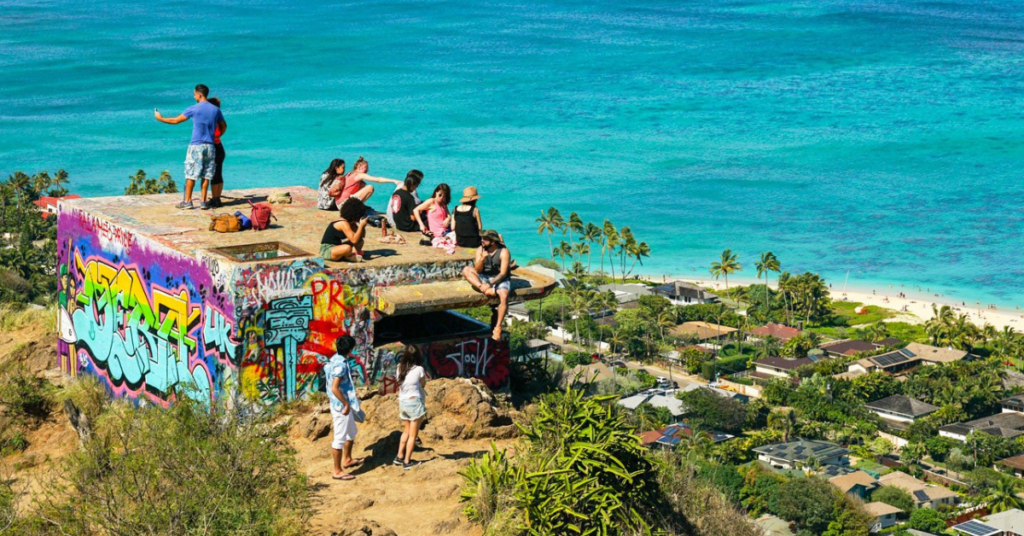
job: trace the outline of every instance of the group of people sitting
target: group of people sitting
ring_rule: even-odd
[[[456,247],[477,248],[473,265],[463,269],[464,278],[480,293],[500,299],[492,318],[493,338],[499,339],[508,304],[508,296],[511,289],[510,273],[515,266],[499,232],[483,229],[480,211],[475,204],[480,197],[474,186],[465,187],[459,206],[450,211],[451,189],[446,183],[437,184],[429,198],[421,202],[416,193],[425,175],[419,170],[410,170],[403,181],[368,175],[368,162],[360,156],[348,174],[344,160],[335,158],[321,175],[318,191],[318,209],[339,212],[340,218],[328,224],[321,239],[320,254],[327,261],[362,262],[367,225],[379,225],[386,230],[389,226],[404,232],[420,232],[430,239],[432,245],[453,254]],[[383,216],[368,206],[367,202],[375,192],[374,186],[368,183],[396,185]]]

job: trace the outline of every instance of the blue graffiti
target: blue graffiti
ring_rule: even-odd
[[[188,346],[181,344],[173,344],[149,328],[143,319],[137,319],[127,315],[108,312],[98,314],[96,301],[83,308],[73,312],[72,321],[81,346],[89,352],[95,365],[106,370],[114,393],[121,395],[125,389],[137,393],[144,388],[164,401],[168,399],[172,389],[177,386],[188,395],[208,403],[211,398],[211,380],[209,372],[204,362],[190,359]],[[96,374],[102,374],[102,370],[96,370]]]
[[[286,393],[286,400],[294,400],[296,392],[296,370],[298,363],[297,345],[307,340],[309,324],[313,317],[311,295],[304,295],[295,297],[279,298],[270,303],[264,318],[265,322],[264,338],[266,346],[280,346],[283,352],[284,362]]]

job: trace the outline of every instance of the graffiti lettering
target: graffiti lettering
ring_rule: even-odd
[[[233,325],[221,312],[212,306],[207,305],[203,329],[203,338],[206,351],[216,351],[222,360],[230,363],[234,362],[238,345],[232,338]]]
[[[438,375],[444,377],[474,377],[479,378],[492,388],[500,388],[506,385],[509,377],[509,353],[507,343],[494,341],[488,338],[474,338],[451,343],[436,343],[429,346],[427,350],[430,364]]]

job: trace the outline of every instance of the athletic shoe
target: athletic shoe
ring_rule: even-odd
[[[405,464],[404,463],[400,458],[396,457],[393,461],[393,465],[399,466],[403,466]]]
[[[417,466],[421,464],[422,462],[417,461],[413,460],[408,463],[403,463],[402,465],[404,470],[408,470]]]
[[[199,207],[203,210],[208,210],[210,209],[210,205],[206,202],[204,201],[202,202],[201,203],[201,207]]]
[[[187,201],[181,201],[176,207],[176,208],[184,210],[190,210],[194,209],[194,207],[191,201],[185,202]]]

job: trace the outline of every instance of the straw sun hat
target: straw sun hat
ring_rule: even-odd
[[[473,186],[468,186],[463,191],[463,196],[460,201],[462,203],[467,203],[479,199],[481,195],[478,195],[477,189]]]

